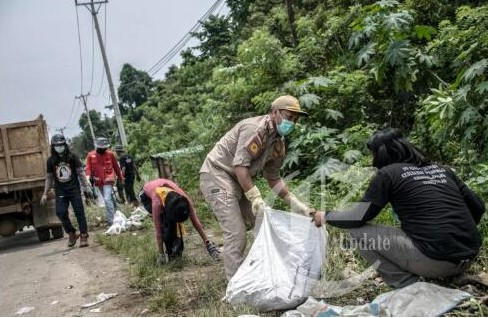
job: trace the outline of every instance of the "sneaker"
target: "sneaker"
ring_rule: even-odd
[[[89,246],[88,241],[88,234],[86,233],[84,233],[80,235],[80,248],[84,247],[88,247]]]
[[[68,247],[73,247],[76,243],[76,242],[79,237],[79,236],[76,232],[72,232],[67,235],[69,235],[68,242]]]

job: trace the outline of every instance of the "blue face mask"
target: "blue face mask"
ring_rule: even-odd
[[[281,123],[278,126],[277,124],[277,129],[278,133],[282,136],[286,136],[290,134],[293,130],[295,125],[295,123],[286,119],[282,119]]]

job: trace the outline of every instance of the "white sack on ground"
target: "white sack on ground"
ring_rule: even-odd
[[[310,217],[269,209],[265,209],[263,219],[257,235],[248,255],[234,276],[228,283],[225,300],[232,304],[244,303],[266,311],[293,308],[303,302],[310,294],[313,287],[320,278],[326,255],[326,231],[324,227],[316,228]]]

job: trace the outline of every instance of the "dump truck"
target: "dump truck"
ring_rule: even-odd
[[[46,163],[50,153],[50,147],[46,123],[41,114],[37,119],[33,120],[0,125],[0,236],[4,237],[11,236],[27,227],[33,226],[37,231],[40,242],[49,240],[52,234],[53,238],[62,238],[64,234],[60,220],[56,217],[54,194],[52,190],[48,195],[47,205],[40,206],[40,200],[43,194],[46,175]]]

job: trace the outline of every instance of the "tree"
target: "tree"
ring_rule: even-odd
[[[129,114],[129,115],[133,121],[138,121],[140,118],[133,118],[134,116],[133,110],[147,101],[148,98],[152,93],[154,86],[152,79],[146,72],[137,70],[129,64],[127,63],[123,65],[120,75],[120,85],[118,88],[118,97],[120,102],[121,114]]]

